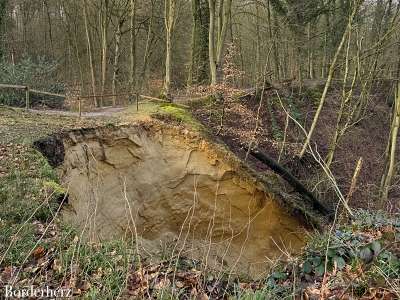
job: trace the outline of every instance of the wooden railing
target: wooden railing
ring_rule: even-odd
[[[49,96],[64,98],[66,98],[66,96],[64,95],[53,93],[41,91],[34,89],[32,89],[28,86],[18,85],[0,84],[0,88],[9,89],[25,90],[25,106],[26,110],[28,110],[30,106],[30,94],[32,93]]]
[[[126,93],[124,94],[107,94],[97,95],[81,96],[77,96],[78,104],[78,113],[80,118],[82,115],[82,99],[99,98],[107,97],[126,96],[135,97],[137,110],[139,110],[139,102],[140,98],[145,99],[162,102],[168,102],[170,101],[154,97],[143,95],[136,93]],[[0,84],[0,89],[12,89],[21,90],[25,91],[25,109],[29,111],[30,105],[30,93],[55,97],[66,98],[66,95],[41,91],[35,89],[31,89],[29,86],[21,85]]]

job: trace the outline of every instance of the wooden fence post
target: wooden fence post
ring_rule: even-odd
[[[30,102],[30,91],[29,86],[26,86],[25,88],[26,96],[25,94],[26,98],[25,96],[26,100],[25,98],[26,102],[26,110],[29,110]]]

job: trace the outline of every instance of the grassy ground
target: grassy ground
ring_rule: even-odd
[[[292,258],[288,253],[284,262],[278,262],[269,275],[258,281],[240,278],[234,278],[202,269],[199,263],[188,259],[164,260],[154,265],[136,255],[134,241],[115,240],[104,243],[86,243],[76,230],[65,224],[58,217],[61,207],[67,200],[65,193],[59,182],[55,172],[41,155],[31,146],[34,140],[47,134],[76,127],[91,127],[110,124],[126,123],[155,114],[162,119],[199,126],[181,106],[149,104],[136,113],[136,107],[131,107],[126,111],[111,118],[82,119],[26,113],[22,110],[0,108],[0,299],[6,284],[22,287],[32,285],[39,287],[45,286],[71,288],[76,298],[89,299],[246,299],[291,299],[296,295],[316,299],[331,297],[346,299],[362,298],[371,299],[380,295],[382,299],[400,298],[400,247],[400,221],[382,214],[359,211],[353,221],[327,229],[325,233],[311,235],[308,245],[301,256]]]

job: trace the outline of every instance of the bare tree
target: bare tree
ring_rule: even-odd
[[[116,18],[117,16],[117,24],[115,32],[115,43],[114,58],[113,67],[112,86],[113,102],[113,106],[115,106],[117,101],[117,84],[119,73],[119,67],[120,57],[121,55],[120,50],[121,38],[123,34],[122,29],[126,21],[126,15],[128,3],[128,1],[126,1],[121,3],[121,7],[117,7]]]
[[[88,19],[88,14],[87,10],[88,10],[87,0],[84,0],[83,6],[84,18],[85,28],[87,43],[87,53],[88,51],[90,69],[91,79],[92,93],[94,97],[94,104],[97,108],[98,104],[96,96],[96,81],[94,65],[93,56],[93,49],[91,35],[89,30]]]
[[[163,94],[166,99],[172,101],[171,88],[172,63],[172,49],[173,37],[177,18],[178,14],[178,8],[179,0],[164,0],[164,16],[165,20],[166,40],[166,49],[165,72],[165,76]]]
[[[104,99],[105,87],[107,75],[107,66],[108,44],[108,29],[109,23],[110,5],[109,0],[102,0],[101,5],[101,9],[100,13],[101,17],[101,89],[100,106],[103,106]]]
[[[136,79],[136,46],[137,40],[136,27],[135,29],[136,23],[136,22],[137,0],[130,0],[130,31],[131,35],[130,48],[130,75],[129,73],[130,78],[129,80],[131,88],[131,92],[135,91]]]
[[[225,41],[228,27],[228,23],[230,19],[232,6],[232,0],[209,0],[210,19],[209,32],[209,54],[210,66],[211,84],[215,85],[219,83],[222,72],[222,66],[224,51]],[[216,14],[218,8],[218,16]],[[218,24],[216,27],[216,23]]]

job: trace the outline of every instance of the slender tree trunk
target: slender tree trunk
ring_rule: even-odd
[[[221,81],[222,75],[223,60],[224,54],[224,50],[228,27],[229,22],[231,13],[232,0],[227,0],[223,1],[221,0],[221,10],[222,17],[219,17],[222,19],[222,23],[220,20],[221,27],[220,25],[220,31],[218,34],[217,50],[216,54],[217,58],[217,76],[219,76],[220,77],[216,79]],[[222,13],[222,9],[223,7],[223,11]]]
[[[198,24],[196,18],[197,5],[199,1],[200,0],[192,0],[192,24],[191,45],[191,58],[189,67],[189,71],[187,84],[188,86],[192,86],[194,79],[195,77],[196,79],[196,74],[194,74],[195,70],[196,54],[197,56],[196,50],[197,46],[196,41],[196,34],[198,30]]]
[[[273,27],[271,19],[271,7],[270,0],[267,0],[267,15],[268,25],[269,39],[273,46],[273,54],[274,58],[275,76],[278,81],[280,80],[279,64],[280,65],[277,47],[276,35],[273,34]]]
[[[399,56],[396,75],[398,79],[397,80],[397,85],[394,105],[392,115],[392,120],[389,138],[385,156],[386,156],[384,171],[381,181],[380,193],[382,204],[383,205],[387,202],[389,191],[395,174],[396,158],[397,137],[400,124],[400,79],[399,81],[400,73],[400,56]],[[398,49],[400,55],[400,46]]]
[[[307,49],[308,65],[308,75],[309,79],[314,79],[313,60],[313,52],[314,46],[311,40],[311,29],[312,25],[313,24],[309,23],[307,29],[307,37],[308,45]]]
[[[172,101],[171,90],[172,60],[172,41],[176,19],[176,10],[177,0],[164,0],[165,27],[166,31],[166,49],[165,72],[164,89],[163,93],[165,98]]]
[[[117,95],[117,84],[119,69],[120,49],[120,44],[122,32],[122,28],[124,21],[125,20],[119,20],[117,30],[115,34],[115,53],[113,67],[112,87],[113,101],[113,106],[116,106],[117,98],[116,93]]]
[[[209,17],[208,0],[192,0],[192,26],[191,59],[188,81],[188,85],[197,84],[203,84],[209,81],[209,70],[208,37]]]
[[[167,32],[166,43],[166,53],[165,72],[165,77],[164,94],[167,99],[171,99],[171,71],[171,55],[172,49],[171,32],[169,31]]]
[[[385,204],[388,198],[388,194],[395,174],[396,159],[396,155],[397,139],[399,129],[400,121],[400,82],[398,82],[396,95],[395,102],[393,110],[393,120],[389,140],[389,146],[387,166],[387,172],[383,175],[381,189],[380,189],[382,204]]]
[[[329,63],[330,57],[329,53],[328,40],[328,35],[330,32],[330,16],[328,11],[326,14],[325,12],[325,23],[324,42],[323,49],[324,49],[322,61],[321,76],[324,79],[326,76],[327,71]]]
[[[209,0],[209,12],[210,16],[209,33],[209,55],[210,69],[211,85],[216,85],[217,83],[217,64],[215,54],[215,28],[216,6],[216,1],[214,0]]]
[[[130,48],[130,81],[129,79],[131,89],[131,93],[134,93],[135,90],[137,85],[136,74],[136,45],[137,41],[136,28],[136,0],[131,0],[130,3],[130,11],[131,9],[130,18],[130,31],[131,35]]]
[[[79,51],[78,42],[77,40],[76,29],[73,34],[74,39],[74,43],[75,53],[78,65],[80,77],[81,91],[82,92],[84,88],[84,80],[83,71],[80,54]]]
[[[138,79],[138,82],[137,93],[140,94],[142,90],[143,84],[145,80],[148,63],[150,56],[150,50],[152,38],[152,34],[154,18],[153,6],[153,2],[152,0],[152,4],[151,15],[150,20],[147,32],[146,42],[145,51],[143,57],[143,65],[141,71],[141,73]]]
[[[216,0],[210,0],[209,3],[210,16],[209,37],[209,52],[210,66],[211,84],[214,85],[218,84],[221,78],[222,72],[222,68],[224,49],[226,36],[231,13],[232,0],[220,0],[219,4],[218,23],[218,28],[215,27],[216,11]]]
[[[96,96],[96,82],[94,66],[93,55],[92,51],[93,51],[91,36],[89,30],[88,22],[87,7],[87,0],[84,0],[83,11],[84,9],[84,18],[86,37],[88,46],[87,48],[88,52],[90,69],[91,79],[92,92],[95,106],[98,107],[98,104]]]
[[[261,57],[261,46],[260,25],[260,19],[259,6],[257,2],[255,3],[256,15],[256,25],[255,23],[256,31],[256,49],[255,70],[255,79],[256,95],[258,91],[258,89],[259,74],[261,75],[263,71],[262,72]],[[262,76],[263,80],[267,80],[264,77],[266,76]]]
[[[52,26],[50,13],[47,1],[44,1],[44,4],[46,9],[46,13],[48,25],[48,29],[50,42],[51,51],[54,56],[53,38],[52,27]]]
[[[101,23],[102,34],[101,45],[102,50],[101,63],[102,74],[101,81],[101,91],[100,104],[101,108],[104,104],[104,101],[105,87],[107,75],[107,65],[108,45],[107,41],[108,37],[108,26],[109,4],[109,0],[104,0],[103,8],[101,14],[102,18]]]
[[[6,8],[7,1],[6,0],[2,0],[1,2],[0,0],[0,37],[1,39],[4,32],[4,26],[6,22],[5,21],[5,16],[7,15]],[[5,50],[4,44],[2,42],[0,45],[0,59],[3,57]]]

